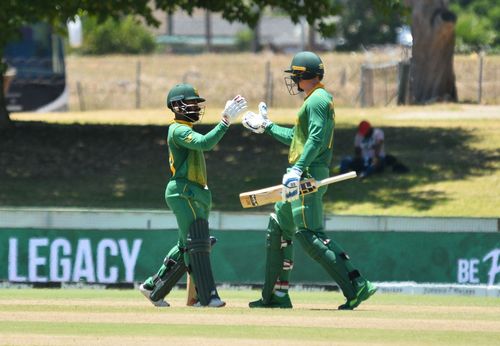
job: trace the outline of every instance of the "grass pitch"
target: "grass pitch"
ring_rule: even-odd
[[[344,300],[338,292],[317,292],[291,291],[294,309],[288,310],[249,309],[246,304],[259,296],[259,291],[241,290],[224,290],[220,292],[227,304],[223,309],[193,308],[184,306],[186,294],[184,290],[174,290],[169,297],[172,307],[160,309],[152,306],[136,291],[129,290],[25,289],[20,290],[4,289],[0,291],[0,345],[114,345],[171,344],[194,345],[372,345],[497,345],[500,338],[500,300],[493,298],[442,296],[413,296],[377,294],[354,311],[337,311],[336,306]]]

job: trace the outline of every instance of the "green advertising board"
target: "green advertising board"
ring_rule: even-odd
[[[140,282],[157,270],[167,252],[176,242],[176,230],[104,230],[44,229],[11,229],[5,228],[0,230],[0,280],[12,282],[81,282],[105,284]],[[460,232],[352,232],[327,232],[331,238],[343,245],[354,263],[366,277],[373,281],[413,281],[422,283],[500,284],[500,233]],[[211,254],[216,281],[220,283],[241,284],[258,284],[263,282],[266,233],[261,231],[215,231],[211,232],[219,239]],[[295,284],[334,284],[319,265],[310,259],[296,242],[294,267],[291,280]]]

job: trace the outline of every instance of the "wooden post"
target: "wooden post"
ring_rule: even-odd
[[[267,61],[265,67],[265,83],[264,88],[265,92],[264,97],[265,102],[270,106],[270,101],[272,97],[272,96],[269,95],[273,92],[271,90],[272,78],[272,74],[270,70],[270,61]]]
[[[403,61],[398,64],[398,81],[397,104],[400,105],[408,104],[409,98],[409,83],[410,65],[410,61]]]
[[[385,101],[384,105],[387,105],[388,103],[388,86],[387,73],[386,73],[389,69],[390,68],[385,68],[383,71],[384,81]]]
[[[141,62],[139,61],[137,62],[136,73],[136,109],[139,109],[141,106]]]
[[[484,55],[484,51],[481,51],[479,54],[479,69],[478,88],[478,104],[481,104],[482,100],[482,91],[483,73],[483,69]]]
[[[80,81],[77,81],[76,84],[77,92],[79,103],[80,111],[85,111],[85,105],[84,100],[82,87]]]
[[[360,93],[361,107],[370,107],[374,105],[373,84],[373,70],[370,66],[363,64],[361,68],[361,88]]]

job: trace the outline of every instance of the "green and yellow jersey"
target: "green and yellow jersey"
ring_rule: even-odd
[[[267,127],[266,131],[279,141],[290,146],[289,157],[289,163],[299,168],[304,171],[310,167],[329,167],[332,157],[332,153],[335,115],[333,99],[332,95],[325,90],[323,84],[319,83],[306,97],[304,102],[297,115],[295,126],[292,128],[288,128],[273,124]]]
[[[172,179],[184,179],[195,183],[205,187],[207,184],[207,176],[205,160],[203,151],[211,150],[221,139],[229,127],[220,123],[205,135],[195,132],[192,128],[192,123],[180,120],[176,120],[169,126],[167,142],[169,149],[169,163],[172,174]]]

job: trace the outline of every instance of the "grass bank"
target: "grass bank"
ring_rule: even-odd
[[[166,137],[170,115],[162,110],[144,111],[105,111],[52,114],[12,114],[16,126],[0,135],[0,206],[38,206],[164,209],[164,187],[169,178]],[[344,182],[331,186],[325,198],[327,212],[339,214],[382,215],[500,217],[500,107],[451,104],[421,107],[392,107],[367,109],[337,108],[333,168],[343,155],[351,154],[356,124],[362,119],[368,119],[385,130],[387,151],[395,155],[411,168],[408,174],[385,173],[369,179]],[[287,148],[266,135],[252,135],[236,123],[213,151],[206,153],[210,187],[214,193],[214,210],[241,211],[238,197],[240,192],[278,184],[287,165]],[[292,123],[296,109],[270,109],[271,118],[279,124]],[[220,109],[210,108],[203,124],[197,125],[198,132],[207,132],[217,120]],[[264,212],[270,208],[255,209]]]

